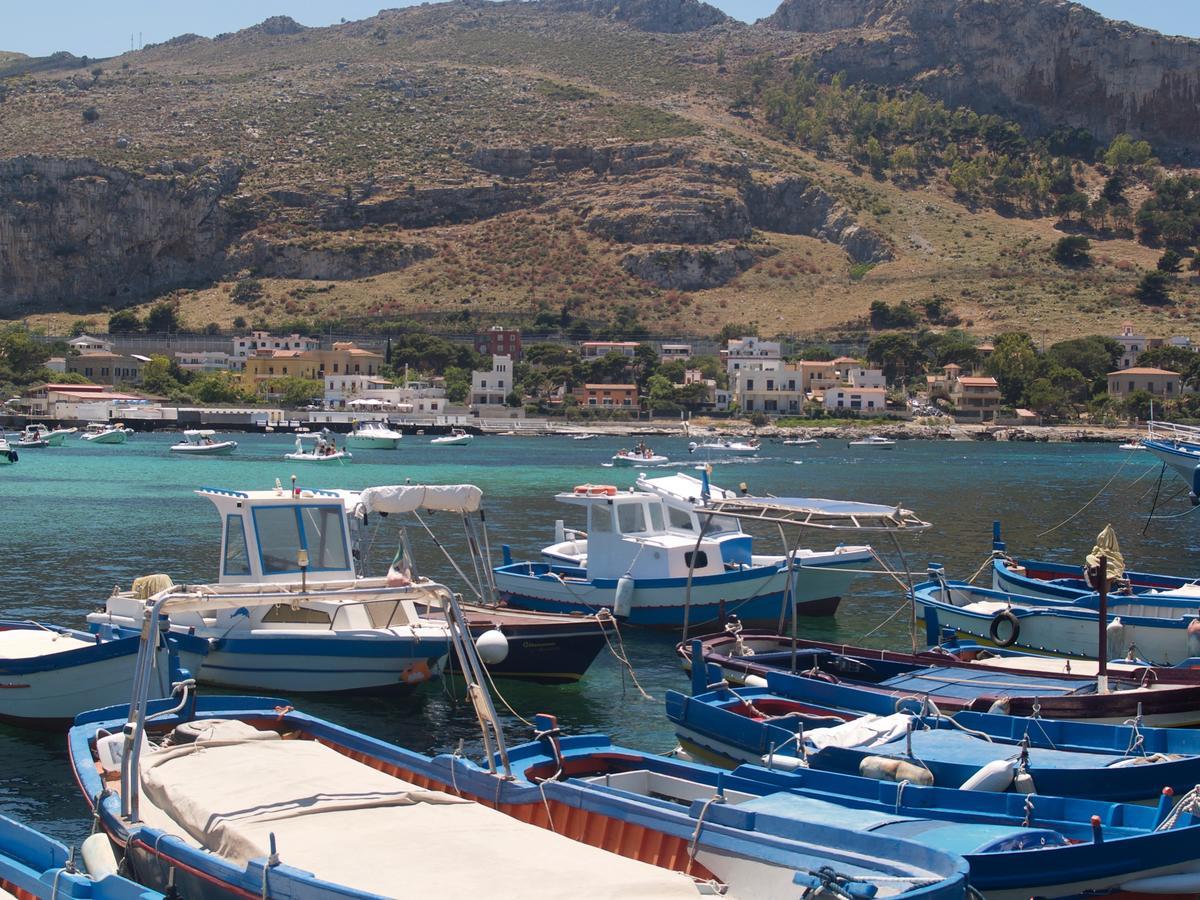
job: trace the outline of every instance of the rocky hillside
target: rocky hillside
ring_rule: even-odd
[[[214,40],[189,34],[96,65],[65,54],[0,64],[0,317],[97,313],[170,295],[191,325],[422,315],[457,322],[531,318],[544,310],[602,321],[618,316],[658,331],[709,332],[731,322],[785,332],[861,330],[871,301],[933,303],[942,318],[987,332],[1036,319],[1051,332],[1090,330],[1131,318],[1158,332],[1200,318],[1191,286],[1181,281],[1174,306],[1151,309],[1132,299],[1133,285],[1160,253],[1117,233],[1105,234],[1091,271],[1065,271],[1048,259],[1059,217],[966,203],[940,176],[865,169],[831,145],[810,145],[777,128],[760,104],[765,60],[804,59],[860,77],[885,80],[883,58],[898,60],[890,79],[969,93],[955,80],[976,80],[980,96],[1001,97],[987,80],[1020,61],[993,41],[1013,25],[985,25],[987,8],[1001,8],[1038,40],[1048,39],[1042,10],[1103,29],[1116,28],[1065,3],[958,0],[789,0],[764,25],[744,26],[698,0],[544,0],[498,3],[469,1],[387,10],[368,20],[312,29],[283,16]],[[1185,143],[1197,120],[1171,107],[1156,114],[1144,100],[1126,127],[1166,144]],[[1071,64],[1053,70],[1059,86],[1011,102],[1054,118],[1053,103],[1084,109],[1087,83]],[[1106,56],[1093,61],[1112,85],[1145,81],[1145,70]],[[952,50],[962,56],[951,72],[931,71],[927,57]],[[1084,165],[1077,176],[1079,190],[1098,194],[1103,177]],[[969,21],[978,39],[954,41],[954,22]],[[1162,38],[1163,55],[1192,44]],[[231,290],[252,277],[255,290]]]
[[[815,56],[824,67],[877,83],[920,85],[921,90],[982,111],[994,112],[1045,128],[1064,123],[1086,129],[1104,140],[1128,131],[1152,141],[1157,148],[1192,155],[1200,145],[1200,40],[1171,36],[1108,19],[1080,4],[1059,0],[785,0],[763,25],[793,32],[830,33],[830,40]]]

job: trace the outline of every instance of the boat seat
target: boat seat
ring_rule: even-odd
[[[612,854],[443,792],[424,789],[349,758],[313,740],[223,739],[224,730],[201,742],[146,754],[140,765],[145,804],[156,807],[146,822],[175,833],[237,865],[267,856],[273,833],[281,861],[328,881],[385,896],[477,896],[558,900],[574,885],[588,884],[590,897],[630,900],[697,896],[695,885],[686,876]],[[521,878],[498,878],[496,873],[512,871],[514,860],[520,863]],[[396,864],[398,851],[413,864]]]

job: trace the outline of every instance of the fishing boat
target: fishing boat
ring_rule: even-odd
[[[736,526],[740,516],[784,526],[803,526],[820,529],[851,520],[860,532],[874,527],[916,530],[927,526],[909,512],[892,507],[836,501],[738,496],[701,489],[691,501],[667,503],[664,495],[650,490],[618,491],[614,485],[585,484],[555,496],[556,501],[583,509],[587,515],[586,544],[577,537],[558,541],[544,552],[550,562],[513,562],[510,549],[504,547],[504,564],[495,570],[496,589],[509,604],[525,608],[559,611],[596,611],[603,608],[633,625],[663,628],[702,627],[733,615],[745,620],[776,624],[798,614],[803,604],[838,596],[854,575],[836,570],[863,560],[861,546],[855,552],[755,557],[750,536]]]
[[[17,445],[20,448],[51,447],[63,446],[66,436],[77,432],[76,428],[56,429],[50,429],[40,424],[30,424],[25,427],[21,433]]]
[[[618,467],[640,467],[666,465],[670,459],[664,455],[657,454],[641,441],[637,445],[633,450],[621,449],[611,457],[611,465]]]
[[[6,437],[0,434],[0,465],[8,465],[17,463],[19,460],[19,452],[11,446]]]
[[[1195,683],[1164,683],[1146,675],[1145,668],[1122,672],[1115,667],[1108,675],[1107,691],[1098,691],[1094,668],[1065,669],[1060,661],[1054,666],[993,658],[961,658],[945,648],[907,653],[796,639],[786,635],[740,631],[740,623],[731,623],[724,632],[699,638],[703,659],[731,683],[764,688],[773,672],[798,673],[840,689],[844,707],[862,709],[873,702],[893,712],[896,701],[906,697],[929,698],[944,712],[955,713],[961,711],[986,712],[996,706],[1021,717],[1039,715],[1048,718],[1110,724],[1138,721],[1154,727],[1200,726],[1200,686]],[[684,640],[676,649],[686,669],[694,667],[692,643]]]
[[[397,449],[402,438],[402,433],[389,427],[386,422],[370,421],[358,423],[345,439],[345,447],[356,449]]]
[[[297,434],[294,451],[284,455],[284,459],[294,461],[328,463],[341,462],[352,459],[352,453],[348,450],[337,448],[336,441],[331,435],[327,437],[323,432],[314,434]],[[306,440],[314,442],[311,450],[306,448],[304,443]]]
[[[782,441],[782,444],[786,446],[815,447],[820,445],[818,440],[809,438],[787,438]]]
[[[1152,453],[1181,477],[1189,488],[1189,495],[1193,504],[1200,503],[1200,427],[1196,426],[1150,421],[1147,435],[1141,442],[1143,447]]]
[[[127,428],[120,422],[107,423],[101,422],[94,422],[88,424],[79,435],[80,439],[97,444],[123,444],[133,432],[132,429]]]
[[[848,447],[870,447],[878,449],[893,449],[897,441],[876,435],[869,435],[862,438],[846,443]]]
[[[435,437],[430,440],[430,445],[443,446],[462,446],[469,445],[473,440],[473,435],[460,428],[453,428],[449,434]]]
[[[810,768],[898,781],[906,778],[915,784],[1115,801],[1157,800],[1165,787],[1182,795],[1200,782],[1200,733],[1193,729],[1167,729],[1038,719],[965,711],[949,715],[914,699],[894,704],[876,704],[877,710],[846,709],[825,701],[827,683],[774,671],[766,688],[704,689],[702,674],[697,695],[667,691],[666,712],[685,751],[730,767],[745,762],[787,769]]]
[[[103,641],[96,635],[58,626],[33,622],[0,621],[0,721],[31,727],[52,728],[68,725],[79,712],[128,701],[131,692],[138,646],[137,636]],[[185,677],[180,671],[195,672],[207,648],[204,642],[185,635],[173,636],[155,658],[153,697],[170,697],[173,683]]]
[[[229,455],[237,448],[239,442],[232,440],[214,441],[215,431],[206,429],[195,429],[183,431],[184,440],[169,447],[170,452],[191,455],[202,455],[206,456]]]
[[[538,782],[517,777],[454,596],[448,598],[447,618],[484,739],[484,763],[477,765],[456,752],[429,758],[297,711],[285,702],[260,698],[186,698],[173,706],[149,703],[139,682],[128,707],[80,715],[68,737],[73,769],[98,822],[137,879],[156,888],[173,880],[184,896],[374,897],[426,892],[452,896],[559,898],[565,889],[578,896],[684,898],[715,891],[733,897],[788,896],[844,897],[851,887],[864,896],[943,900],[963,896],[967,863],[957,856],[905,841],[802,823],[727,817],[710,802],[683,806],[565,780],[551,767]],[[147,611],[143,642],[152,644],[161,616],[187,611],[204,617],[237,600],[163,592]],[[394,851],[397,834],[421,835],[420,866],[380,865]]]
[[[213,504],[222,525],[218,582],[188,587],[187,592],[246,598],[274,597],[274,603],[228,608],[206,619],[182,613],[170,622],[172,633],[192,634],[209,641],[210,650],[196,674],[200,681],[226,687],[299,692],[369,692],[410,690],[441,673],[450,647],[443,613],[448,587],[419,575],[406,534],[386,576],[369,576],[370,548],[378,542],[366,521],[390,512],[398,516],[430,510],[460,514],[468,533],[469,554],[481,552],[470,515],[481,510],[482,492],[472,485],[375,487],[362,491],[284,489],[278,482],[272,491],[239,491],[205,488],[195,492]],[[606,644],[606,624],[593,616],[548,616],[510,609],[493,602],[489,580],[468,586],[482,601],[464,606],[471,635],[498,648],[488,661],[492,675],[548,683],[576,682]],[[131,636],[140,628],[146,600],[133,591],[114,591],[102,610],[88,615],[89,628],[105,635]],[[471,570],[489,572],[484,562]]]
[[[63,900],[70,898],[81,900],[162,900],[162,894],[143,887],[116,874],[115,859],[104,836],[85,839],[83,845],[83,861],[87,870],[81,869],[73,853],[61,843],[9,817],[0,815],[0,897],[28,900]]]
[[[789,557],[794,561],[793,599],[799,616],[829,616],[835,614],[839,603],[857,574],[854,570],[872,562],[875,554],[871,546],[840,544],[830,550],[816,550],[805,547],[780,546],[784,553],[775,555],[756,553],[753,537],[742,530],[739,518],[732,516],[710,515],[706,508],[707,499],[736,500],[737,494],[709,483],[706,470],[701,480],[682,472],[653,478],[641,473],[635,484],[636,490],[662,498],[665,515],[665,527],[669,532],[693,541],[697,534],[740,536],[750,543],[750,564],[787,566]],[[586,569],[588,562],[588,543],[586,531],[567,531],[560,519],[555,526],[555,543],[543,548],[540,554],[553,562]]]
[[[714,796],[724,798],[718,809],[744,820],[822,824],[882,836],[894,836],[932,848],[961,854],[969,862],[971,890],[991,900],[1026,900],[1030,897],[1062,898],[1122,891],[1147,894],[1192,893],[1200,888],[1200,865],[1195,858],[1195,842],[1200,834],[1197,790],[1177,797],[1161,794],[1157,806],[1044,796],[1025,796],[882,780],[815,769],[742,765],[730,772],[687,759],[686,754],[658,755],[614,745],[601,735],[563,736],[538,716],[544,734],[537,743],[514,748],[509,759],[527,781],[553,775],[569,784],[601,787],[618,795],[650,798],[692,808]]]
[[[752,438],[746,441],[724,439],[701,442],[689,442],[689,453],[703,452],[709,455],[732,456],[756,456],[760,448],[760,443],[757,438]]]

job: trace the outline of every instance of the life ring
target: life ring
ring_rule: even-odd
[[[1009,647],[1018,640],[1020,632],[1020,624],[1016,615],[1009,610],[1003,610],[994,617],[990,625],[989,634],[992,641],[999,647]],[[1002,640],[998,635],[1000,624],[1003,620],[1009,622],[1012,631],[1007,638]]]
[[[610,485],[601,485],[585,484],[574,487],[574,494],[582,496],[615,496],[617,492],[617,487]]]

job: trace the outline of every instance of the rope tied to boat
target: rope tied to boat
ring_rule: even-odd
[[[1172,829],[1184,813],[1195,813],[1200,810],[1200,785],[1196,785],[1177,800],[1170,812],[1157,827],[1155,831],[1164,831]]]
[[[1026,794],[1024,802],[1024,817],[1022,827],[1032,827],[1033,816],[1035,809],[1033,798],[1033,794]]]
[[[1125,721],[1124,724],[1130,728],[1130,740],[1124,755],[1127,756],[1132,756],[1139,752],[1144,756],[1148,755],[1145,746],[1145,739],[1140,729],[1142,722],[1142,718],[1139,714],[1137,717]]]
[[[604,637],[609,650],[622,667],[622,680],[624,686],[624,674],[626,670],[635,687],[644,699],[650,701],[655,700],[640,684],[633,666],[629,659],[623,643],[623,638],[619,629],[619,622],[609,609],[602,608],[594,615]],[[616,648],[609,637],[606,624],[611,623],[617,642]]]
[[[848,900],[861,900],[865,893],[852,891],[850,885],[904,884],[915,888],[925,885],[936,884],[941,879],[916,876],[887,876],[874,874],[857,878],[841,874],[827,864],[816,870],[799,868],[798,872],[808,876],[811,880],[800,896],[802,899],[820,896],[825,893]]]
[[[691,870],[697,854],[700,835],[708,811],[713,804],[724,804],[727,800],[720,794],[715,794],[705,802],[698,816],[697,822],[689,843],[689,859],[686,874],[691,875]]]

